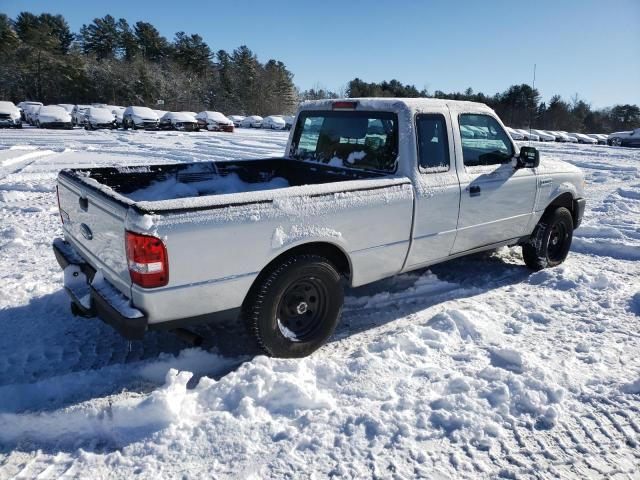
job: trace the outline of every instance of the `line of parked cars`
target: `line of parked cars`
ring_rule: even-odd
[[[186,111],[176,112],[152,109],[148,107],[136,106],[123,107],[101,103],[44,105],[40,102],[32,101],[23,101],[16,105],[9,101],[0,101],[0,127],[22,128],[23,123],[42,128],[61,128],[70,129],[77,125],[88,130],[108,128],[139,129],[193,131],[206,130],[210,131],[233,132],[235,128],[257,128],[277,130],[291,130],[295,117],[284,115],[259,116],[225,115],[215,111],[190,112]],[[609,134],[586,134],[534,129],[505,128],[513,140],[575,143],[633,147],[640,147],[640,127],[630,131],[616,132]],[[461,135],[468,138],[490,138],[490,133],[481,127],[467,126],[460,126]]]
[[[583,144],[640,147],[640,127],[631,131],[620,132],[616,132],[609,134],[595,134],[571,133],[564,131],[557,131],[534,129],[529,130],[506,127],[507,131],[513,140],[536,141],[549,141],[571,143],[579,143]]]
[[[99,103],[87,104],[70,104],[44,105],[40,102],[24,101],[15,106],[12,102],[0,102],[0,126],[13,126],[20,129],[24,123],[42,128],[72,128],[78,126],[89,130],[109,128],[140,129],[159,129],[189,131],[207,130],[212,131],[233,132],[235,127],[254,128],[263,128],[277,130],[289,130],[293,124],[294,116],[276,115],[266,117],[233,115],[227,116],[215,111],[190,112],[186,111],[174,112],[153,109],[141,106],[124,107]]]

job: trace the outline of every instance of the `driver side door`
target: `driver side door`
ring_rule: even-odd
[[[458,146],[463,163],[462,169],[459,173],[461,190],[461,196],[458,229],[452,253],[458,253],[526,235],[530,219],[534,208],[537,186],[536,170],[532,168],[516,169],[512,160],[515,154],[515,147],[511,139],[497,120],[489,114],[461,113],[458,117],[458,127],[461,132],[474,132],[473,138],[468,134],[459,136],[460,141]]]

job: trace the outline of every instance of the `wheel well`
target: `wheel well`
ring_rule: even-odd
[[[557,197],[549,204],[545,210],[545,214],[552,211],[559,207],[564,207],[568,209],[572,216],[574,227],[577,223],[577,209],[575,208],[575,204],[574,199],[571,193],[566,192]]]
[[[349,259],[344,251],[335,245],[330,243],[322,242],[311,242],[294,247],[282,253],[268,263],[261,271],[254,281],[245,300],[250,297],[256,285],[278,265],[287,259],[297,255],[308,254],[313,254],[321,256],[329,260],[335,266],[339,273],[347,278],[351,277],[351,267]]]

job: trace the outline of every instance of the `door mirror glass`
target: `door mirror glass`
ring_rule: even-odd
[[[539,166],[539,153],[536,148],[527,146],[520,147],[520,152],[517,163],[517,168],[535,168]]]

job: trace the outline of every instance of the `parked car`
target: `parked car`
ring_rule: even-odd
[[[285,120],[286,128],[288,130],[290,130],[293,126],[295,118],[294,116],[290,115],[285,115],[281,117]]]
[[[63,103],[57,105],[60,106],[64,108],[65,110],[71,114],[73,110],[74,104],[69,104]]]
[[[524,140],[524,136],[520,132],[515,129],[509,127],[505,127],[505,129],[509,135],[513,140]]]
[[[556,140],[556,136],[546,131],[537,129],[532,129],[532,132],[539,136],[540,141],[547,142],[553,142]]]
[[[251,116],[249,116],[244,118],[240,123],[240,126],[244,128],[261,128],[262,123],[263,119],[262,117],[255,115]]]
[[[35,125],[36,121],[37,114],[42,105],[34,104],[25,104],[23,109],[25,120],[29,125]]]
[[[166,113],[168,113],[168,111],[162,110],[152,109],[156,114],[160,120]]]
[[[571,143],[579,143],[579,141],[577,137],[573,134],[571,134],[565,131],[558,132],[564,135],[570,140],[567,140]]]
[[[122,127],[123,123],[123,116],[125,109],[125,107],[120,106],[108,105],[107,108],[111,111],[115,118],[117,127]]]
[[[40,102],[30,101],[21,101],[17,106],[21,114],[21,119],[26,122],[30,123],[27,118],[25,110],[29,107],[35,106],[39,107],[43,105],[44,104]]]
[[[640,127],[630,131],[615,132],[608,135],[607,141],[609,145],[614,146],[636,147],[640,147]]]
[[[555,136],[555,141],[557,142],[568,143],[572,142],[571,138],[564,133],[563,132],[555,131],[547,131],[551,134]],[[573,141],[577,142],[577,139],[573,139]]]
[[[226,117],[229,118],[233,123],[235,127],[239,127],[241,122],[247,117],[240,115],[230,115]]]
[[[84,116],[87,110],[91,106],[87,105],[79,104],[73,107],[71,114],[73,126],[80,126],[84,125]]]
[[[151,108],[140,106],[128,106],[123,113],[123,127],[125,130],[129,128],[136,129],[158,129],[159,119],[156,114]]]
[[[168,112],[160,119],[159,128],[164,129],[186,131],[199,131],[199,126],[198,122],[194,116],[187,112]]]
[[[585,144],[596,144],[598,143],[597,139],[593,139],[593,138],[587,135],[579,133],[571,133],[570,135],[578,139],[578,143]]]
[[[525,129],[516,129],[516,131],[522,134],[525,141],[540,141],[540,136],[535,133],[531,130]]]
[[[71,115],[64,108],[57,105],[49,105],[40,107],[36,116],[35,125],[39,128],[58,128],[71,129],[73,128]]]
[[[604,134],[586,134],[590,137],[596,140],[599,145],[607,145],[607,138],[608,136]]]
[[[114,114],[108,108],[98,107],[90,107],[85,111],[84,118],[84,128],[87,130],[92,130],[102,128],[112,129],[117,128],[117,123]]]
[[[269,116],[264,118],[262,122],[261,127],[267,129],[281,130],[285,130],[286,126],[285,120],[280,116]]]
[[[5,127],[22,128],[22,122],[20,110],[12,102],[8,101],[0,101],[0,127]]]
[[[234,132],[234,122],[219,112],[211,111],[203,111],[197,114],[196,118],[199,128],[212,131]]]
[[[77,315],[100,317],[129,339],[141,339],[150,330],[184,326],[221,317],[244,320],[261,348],[271,356],[298,357],[310,354],[330,337],[339,319],[343,303],[343,284],[355,287],[476,252],[521,245],[525,264],[534,270],[560,265],[569,253],[574,229],[580,225],[585,207],[583,175],[576,166],[554,159],[541,160],[536,148],[515,145],[494,111],[482,104],[428,99],[346,99],[305,102],[281,158],[148,165],[143,169],[104,167],[61,170],[57,187],[64,239],[54,239],[53,250],[64,272],[64,285]],[[489,135],[485,140],[460,136],[460,126],[481,128]]]

